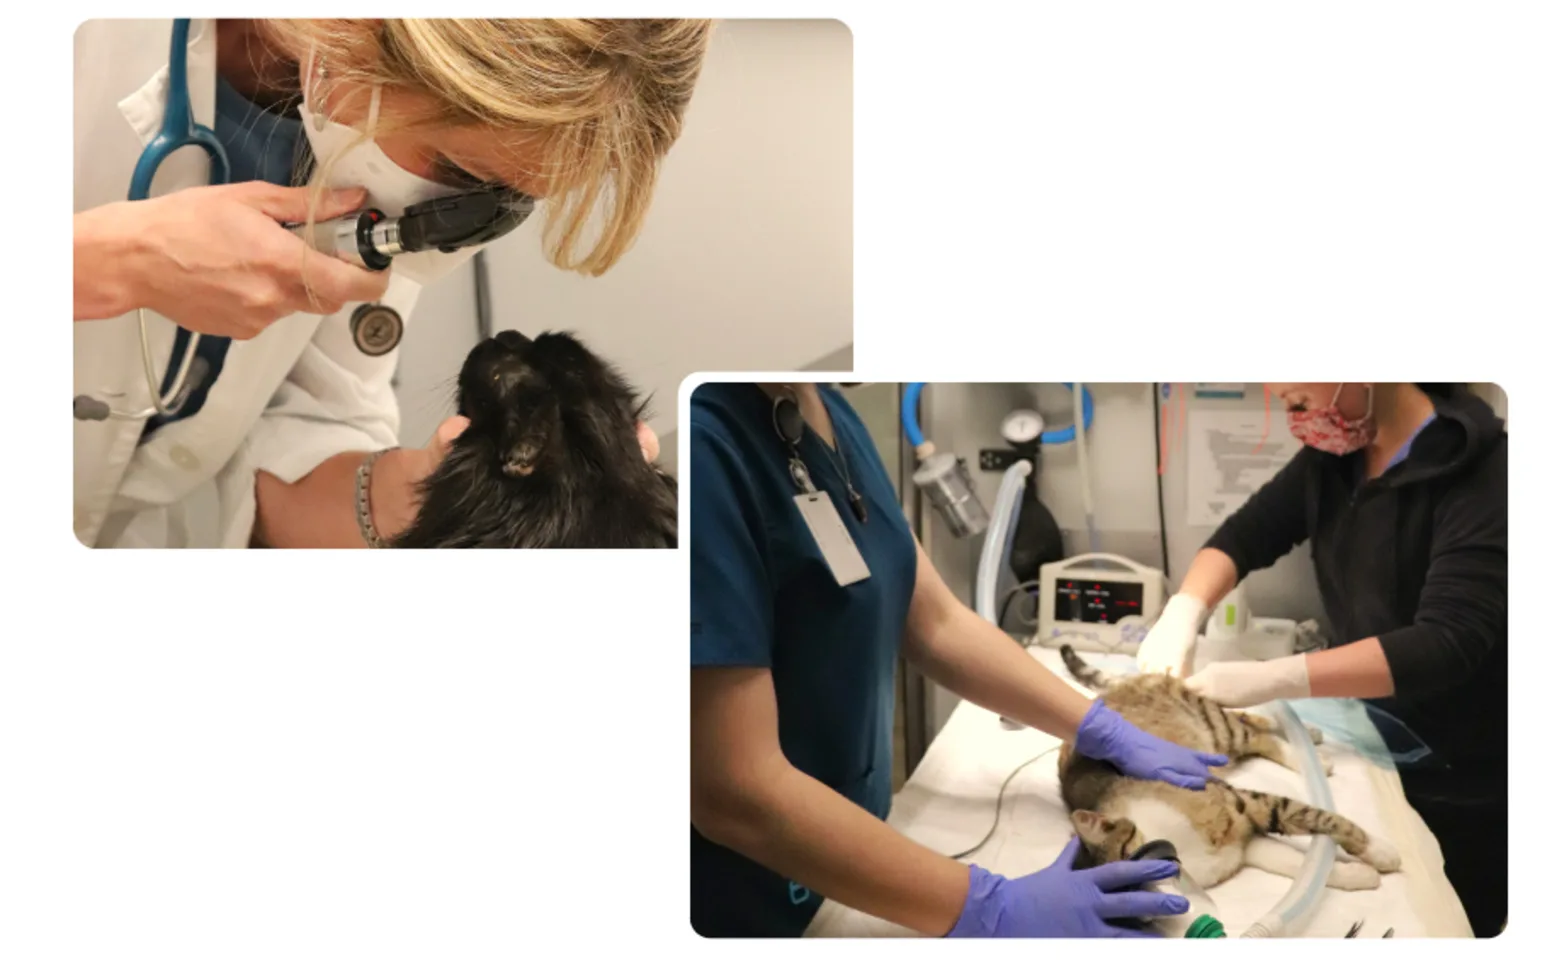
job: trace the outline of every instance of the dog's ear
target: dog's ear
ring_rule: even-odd
[[[524,415],[511,415],[506,418],[501,438],[501,468],[503,473],[512,477],[525,477],[532,474],[551,443],[559,436],[559,403],[553,396],[544,396],[531,406]]]

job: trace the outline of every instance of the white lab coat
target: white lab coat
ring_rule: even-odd
[[[391,383],[399,350],[378,358],[365,357],[352,343],[347,321],[357,304],[348,304],[340,314],[324,318],[300,313],[284,318],[253,339],[233,342],[220,375],[198,415],[162,427],[149,442],[138,446],[142,421],[74,421],[74,529],[84,545],[103,547],[247,547],[255,517],[254,477],[261,468],[291,483],[336,453],[386,448],[397,443],[399,414]],[[171,20],[92,20],[80,26],[75,37],[75,212],[126,199],[134,165],[161,123],[165,101]],[[142,366],[135,311],[113,320],[74,322],[75,395],[92,394],[122,409],[144,409],[151,401]],[[216,92],[215,21],[193,21],[187,63],[192,107],[198,124],[213,126]],[[197,147],[165,160],[153,184],[153,197],[208,182],[208,162]],[[148,311],[149,340],[160,377],[171,356],[176,325]],[[383,300],[408,322],[421,287],[395,273]],[[476,251],[445,257],[447,273]]]

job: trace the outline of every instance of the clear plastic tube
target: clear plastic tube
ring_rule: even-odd
[[[1015,462],[1005,471],[995,502],[992,519],[988,527],[979,561],[975,589],[975,607],[978,613],[990,622],[999,625],[997,611],[999,576],[1012,547],[1016,528],[1020,517],[1020,506],[1025,479],[1032,471],[1031,461],[1023,459]]]
[[[1317,904],[1335,857],[1336,843],[1327,836],[1316,835],[1313,839],[1300,872],[1284,898],[1242,935],[1251,938],[1275,938],[1295,935]],[[1330,788],[1309,733],[1289,704],[1283,702],[1276,705],[1280,723],[1296,756],[1300,757],[1309,802],[1319,809],[1334,812]]]

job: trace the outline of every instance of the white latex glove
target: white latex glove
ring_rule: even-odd
[[[1201,624],[1208,612],[1202,602],[1191,594],[1178,593],[1168,601],[1158,619],[1139,646],[1137,654],[1137,667],[1142,674],[1167,673],[1179,678],[1187,677],[1193,668],[1196,638]]]
[[[1212,663],[1186,681],[1186,687],[1228,708],[1246,708],[1276,700],[1307,699],[1311,694],[1309,679],[1304,653],[1269,661],[1244,661]]]

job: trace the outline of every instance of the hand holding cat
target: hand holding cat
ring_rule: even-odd
[[[968,900],[948,938],[1081,938],[1085,937],[1146,938],[1156,934],[1117,927],[1107,921],[1180,915],[1189,910],[1188,900],[1147,890],[1143,887],[1174,875],[1177,864],[1161,860],[1121,861],[1079,871],[1072,869],[1081,841],[1074,835],[1054,864],[1034,874],[1011,880],[971,864]]]
[[[1110,709],[1100,699],[1092,702],[1078,730],[1074,748],[1083,755],[1110,763],[1128,776],[1162,781],[1191,790],[1202,790],[1211,778],[1210,766],[1226,766],[1228,758],[1222,755],[1202,753],[1169,742],[1142,731]]]
[[[637,422],[637,438],[645,458],[648,463],[656,460],[660,452],[660,444],[657,437],[645,422]]]
[[[1309,677],[1304,653],[1269,661],[1213,662],[1185,682],[1189,689],[1228,708],[1245,708],[1276,700],[1306,699],[1311,696]]]
[[[1189,594],[1178,593],[1168,601],[1158,619],[1139,645],[1137,652],[1137,667],[1142,674],[1165,673],[1181,679],[1188,676],[1193,667],[1196,637],[1202,620],[1207,612],[1203,602]]]

